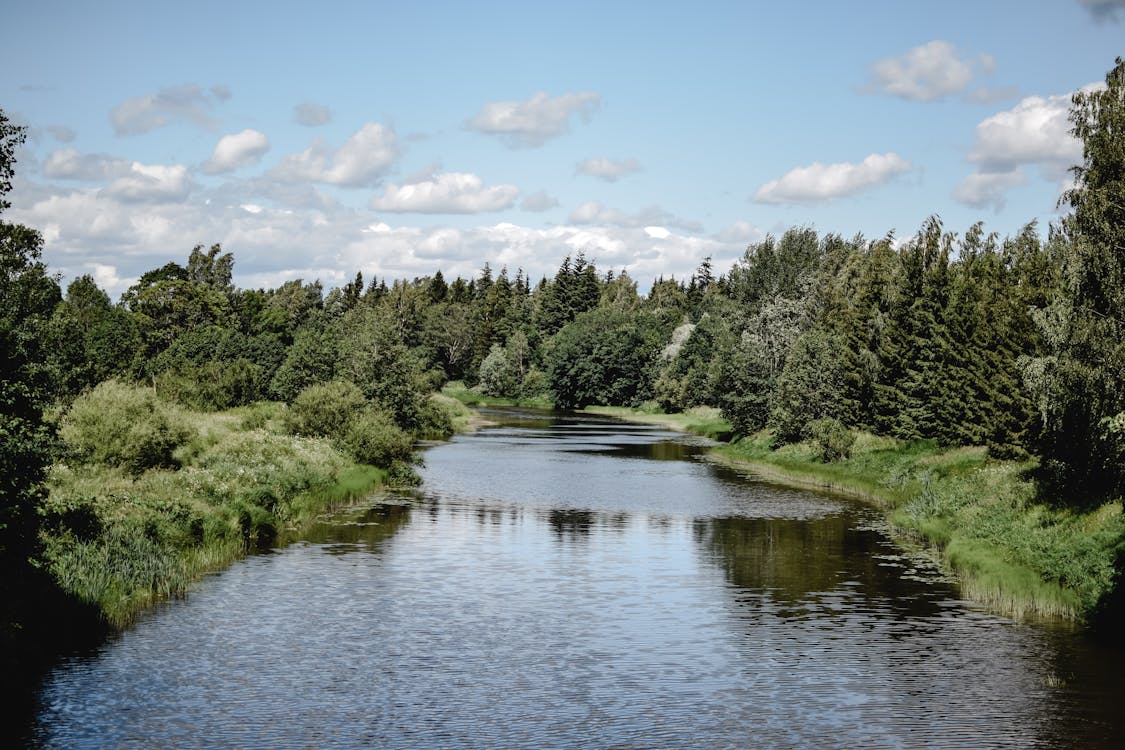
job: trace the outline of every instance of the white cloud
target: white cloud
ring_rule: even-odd
[[[330,109],[325,106],[310,101],[306,101],[299,104],[294,107],[294,119],[298,124],[310,127],[314,127],[326,124],[331,121],[332,115]]]
[[[871,154],[859,163],[844,163],[824,164],[816,162],[808,166],[795,168],[778,179],[763,184],[756,192],[753,199],[758,203],[779,204],[807,204],[828,201],[850,195],[885,183],[911,170],[911,163],[892,152],[882,154]]]
[[[1096,21],[1101,22],[1116,22],[1120,20],[1118,14],[1125,15],[1125,0],[1078,0],[1079,3],[1089,11]]]
[[[129,202],[171,201],[184,199],[190,191],[191,185],[186,166],[182,165],[149,165],[133,162],[128,173],[114,180],[105,190],[108,195]]]
[[[136,282],[139,277],[135,278],[122,278],[118,273],[117,267],[113,265],[100,263],[92,263],[87,265],[92,271],[92,276],[96,284],[104,290],[112,290],[119,293]]]
[[[641,164],[635,159],[631,158],[620,161],[615,161],[605,158],[592,158],[580,162],[576,167],[576,173],[599,178],[611,182],[615,181],[627,175],[642,170]]]
[[[46,177],[54,179],[68,179],[94,182],[109,180],[128,174],[132,168],[133,162],[106,154],[83,154],[72,148],[58,149],[49,155],[43,165],[43,172]]]
[[[643,228],[647,226],[668,226],[694,233],[702,232],[704,228],[697,222],[684,220],[657,206],[647,207],[635,213],[630,213],[607,207],[597,201],[588,201],[581,204],[571,212],[568,219],[571,223],[583,225],[605,225],[626,228]]]
[[[163,89],[156,94],[132,97],[113,108],[110,115],[111,123],[117,135],[130,135],[141,134],[168,125],[177,120],[186,121],[203,128],[214,129],[218,125],[208,112],[214,100],[222,100],[229,97],[229,90],[222,86],[213,87],[210,94],[194,83]]]
[[[223,136],[216,145],[211,157],[203,166],[203,171],[208,174],[216,174],[233,171],[239,168],[256,164],[269,149],[270,145],[267,137],[259,131],[247,129],[239,133]]]
[[[980,209],[990,208],[998,213],[1006,205],[1006,195],[1009,190],[1026,183],[1027,179],[1022,169],[1016,168],[1010,171],[1000,172],[976,172],[968,176],[955,190],[953,194],[954,199],[966,205]]]
[[[244,288],[273,287],[291,278],[320,279],[328,286],[339,286],[361,269],[366,278],[414,278],[441,269],[447,278],[475,276],[486,260],[496,270],[506,265],[512,275],[520,267],[531,279],[553,275],[563,257],[582,251],[604,271],[626,269],[644,287],[658,275],[688,278],[704,256],[713,256],[717,273],[742,253],[745,242],[687,234],[660,220],[635,226],[572,225],[535,228],[508,223],[463,228],[376,224],[369,212],[336,205],[280,209],[250,201],[241,190],[214,189],[204,193],[192,192],[183,200],[149,203],[139,212],[123,181],[114,192],[106,189],[61,190],[51,186],[20,187],[23,197],[7,218],[42,229],[46,243],[43,260],[66,279],[97,271],[99,282],[115,299],[135,278],[170,261],[183,263],[193,245],[219,243],[235,255],[235,282]]]
[[[445,213],[472,213],[497,211],[509,208],[518,196],[519,190],[515,185],[500,185],[484,187],[480,176],[468,173],[445,173],[434,175],[428,180],[406,184],[388,186],[383,195],[373,199],[370,206],[376,210],[390,212]]]
[[[541,146],[547,141],[568,132],[571,118],[575,114],[587,121],[600,104],[600,95],[593,92],[568,93],[552,99],[543,92],[538,92],[525,101],[499,101],[486,103],[468,124],[469,128],[483,133],[500,137],[511,147],[525,146],[532,147]]]
[[[351,187],[371,186],[379,181],[397,161],[400,152],[397,137],[393,129],[380,123],[367,123],[331,155],[322,143],[317,142],[302,152],[288,155],[272,172],[273,177],[284,180],[316,182]]]
[[[931,101],[964,91],[972,80],[975,67],[991,74],[996,64],[990,55],[980,55],[974,59],[960,56],[953,45],[946,41],[936,40],[913,48],[901,57],[882,59],[871,66],[871,80],[865,90],[917,101]]]
[[[542,190],[540,190],[525,197],[521,203],[521,209],[530,212],[543,212],[559,206],[559,201],[554,197]]]
[[[1045,179],[1064,184],[1070,167],[1082,161],[1082,144],[1070,134],[1071,124],[1068,118],[1071,94],[1044,97],[1032,96],[1024,98],[1014,107],[988,117],[976,126],[973,144],[965,158],[977,168],[953,191],[953,197],[961,203],[978,208],[990,207],[998,211],[1004,206],[1006,192],[1029,181],[1024,168],[1037,167]]]
[[[1081,143],[1070,134],[1071,125],[1068,119],[1071,94],[1045,97],[1033,96],[1023,99],[1013,108],[988,117],[976,126],[974,144],[968,155],[968,160],[989,171],[1007,170],[1021,164],[1041,164],[1057,176],[1082,159]]]

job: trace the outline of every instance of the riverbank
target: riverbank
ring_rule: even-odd
[[[47,484],[49,492],[42,509],[44,566],[62,591],[93,607],[112,629],[122,629],[148,608],[165,599],[181,596],[205,573],[222,568],[253,551],[283,544],[327,511],[348,504],[404,477],[402,468],[385,469],[359,462],[329,438],[311,438],[289,435],[282,420],[286,407],[276,403],[260,403],[223,412],[202,413],[179,410],[177,416],[191,437],[174,452],[176,467],[151,468],[139,473],[126,467],[95,462],[59,463],[52,468]],[[435,403],[446,412],[455,431],[471,430],[472,410],[435,395]]]
[[[519,397],[501,397],[491,396],[474,389],[467,387],[462,381],[453,381],[448,383],[442,388],[440,395],[454,399],[464,405],[472,407],[483,406],[508,406],[547,409],[554,409],[554,404],[550,399],[542,395]]]
[[[1125,546],[1125,517],[1120,499],[1087,511],[1058,508],[1042,501],[1029,474],[1035,463],[991,460],[983,447],[943,449],[928,441],[903,441],[859,433],[847,457],[827,464],[820,459],[820,450],[809,442],[773,449],[768,432],[719,445],[712,452],[715,458],[734,467],[745,468],[771,481],[845,493],[879,505],[902,540],[925,548],[960,580],[964,596],[1014,616],[1039,615],[1084,620],[1091,618],[1113,593],[1120,574],[1115,565]],[[636,409],[596,407],[585,411],[702,434],[721,434],[723,425],[716,414],[655,414]]]

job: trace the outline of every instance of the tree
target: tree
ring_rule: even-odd
[[[547,364],[549,382],[559,409],[580,408],[593,404],[620,405],[637,405],[650,398],[659,353],[670,337],[674,318],[663,314],[647,312],[632,314],[609,308],[596,308],[577,317],[557,334]]]
[[[1024,359],[1023,373],[1038,405],[1043,424],[1040,449],[1052,479],[1089,500],[1107,492],[1125,492],[1125,434],[1115,428],[1125,411],[1125,60],[1118,58],[1106,77],[1106,89],[1079,92],[1073,96],[1070,119],[1074,126],[1072,133],[1083,141],[1083,163],[1074,168],[1075,184],[1061,199],[1074,209],[1051,239],[1061,256],[1061,288],[1055,301],[1040,313],[1039,321],[1050,348],[1047,356]]]
[[[52,456],[53,436],[43,420],[43,409],[49,397],[49,375],[45,345],[48,320],[62,296],[57,281],[49,275],[41,259],[43,238],[36,230],[0,220],[0,602],[0,670],[5,676],[5,688],[18,668],[32,659],[31,634],[52,624],[53,614],[47,614],[54,604],[51,581],[30,561],[39,551],[37,510],[44,495],[42,483]],[[14,150],[25,140],[24,128],[13,125],[0,109],[0,215],[11,205],[6,199],[14,172]]]

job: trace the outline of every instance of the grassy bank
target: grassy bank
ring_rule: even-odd
[[[1042,503],[1028,474],[1034,463],[992,460],[983,447],[943,449],[928,441],[908,441],[858,434],[847,458],[827,464],[820,459],[820,448],[808,442],[773,450],[769,433],[761,433],[733,443],[718,445],[712,453],[723,462],[748,468],[768,479],[792,485],[831,489],[876,503],[885,510],[894,530],[906,541],[926,547],[960,578],[964,596],[1013,615],[1033,614],[1078,619],[1089,617],[1115,586],[1115,560],[1125,546],[1125,517],[1120,500],[1083,512]],[[593,412],[704,434],[722,432],[700,414],[662,415],[634,409],[596,408]]]
[[[723,440],[730,436],[731,425],[721,417],[719,410],[712,407],[696,407],[683,412],[670,414],[659,411],[657,407],[643,407],[639,408],[592,406],[582,410],[585,413],[609,416],[626,421],[653,424],[718,440]]]
[[[462,381],[455,381],[445,384],[440,395],[453,399],[467,406],[512,406],[549,409],[553,408],[553,402],[548,398],[544,396],[510,397],[500,397],[490,396],[468,387]]]
[[[324,510],[367,495],[387,479],[385,470],[355,462],[327,440],[284,435],[279,417],[285,406],[277,404],[261,404],[221,413],[180,412],[193,437],[176,451],[179,468],[152,468],[138,474],[122,467],[87,462],[55,465],[49,477],[49,496],[43,508],[46,565],[62,589],[97,607],[111,627],[124,627],[145,609],[166,598],[182,595],[203,573],[220,568],[255,549],[283,542],[286,536],[300,530]]]

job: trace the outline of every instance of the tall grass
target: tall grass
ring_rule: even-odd
[[[184,412],[181,416],[193,435],[176,453],[181,469],[151,469],[139,474],[127,467],[94,462],[56,464],[48,480],[49,494],[43,508],[46,564],[63,589],[98,607],[108,624],[120,628],[130,623],[141,611],[164,599],[183,595],[202,573],[222,567],[250,551],[278,543],[305,527],[326,509],[366,495],[386,480],[387,471],[354,462],[326,439],[298,437],[280,433],[282,406],[261,405],[214,414]]]
[[[500,397],[490,396],[468,387],[461,381],[452,381],[443,387],[441,394],[468,406],[513,406],[550,409],[554,407],[553,401],[545,396],[507,397]]]
[[[850,457],[833,463],[821,463],[815,445],[803,443],[772,450],[770,434],[760,433],[714,451],[722,460],[750,467],[768,477],[790,483],[827,487],[875,501],[884,507],[902,539],[928,546],[961,580],[964,595],[1011,614],[1035,614],[1080,619],[1087,617],[1114,588],[1116,551],[1125,541],[1125,519],[1120,501],[1107,503],[1092,511],[1070,511],[1040,502],[1029,474],[1035,463],[991,460],[984,448],[942,449],[928,441],[902,441],[859,434]]]

